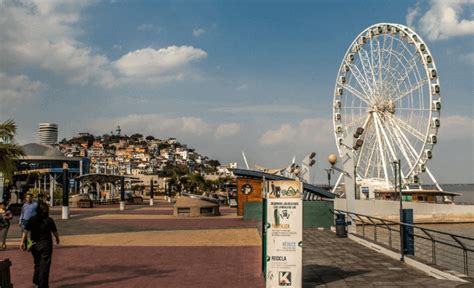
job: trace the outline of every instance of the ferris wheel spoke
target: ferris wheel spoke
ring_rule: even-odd
[[[393,36],[389,36],[391,40],[390,41],[390,46],[389,44],[390,50],[385,49],[385,53],[386,51],[388,55],[389,55],[386,67],[386,71],[389,71],[391,66],[391,59],[393,48],[394,37]],[[387,74],[386,74],[384,79],[382,80],[385,82],[386,82]]]
[[[399,143],[398,147],[408,164],[409,170],[410,171],[412,170],[413,166],[412,161],[405,148],[407,148],[405,143],[404,142],[403,138],[399,135],[398,131],[395,129],[393,124],[391,125],[389,125],[388,131],[392,138],[397,140],[398,145]],[[414,158],[415,158],[414,161],[416,161],[416,157],[413,157],[413,156],[410,152],[410,155]],[[391,121],[390,118],[389,121]]]
[[[387,156],[391,156],[392,160],[392,161],[396,161],[398,158],[396,155],[394,148],[393,138],[388,137],[386,129],[385,130],[386,125],[383,125],[382,121],[376,112],[374,117],[375,121],[377,121],[381,131],[387,147],[388,147],[388,151],[391,153],[387,153]],[[390,164],[391,169],[394,174],[393,168]],[[402,171],[401,173],[404,178],[404,172]],[[387,125],[387,129],[388,131],[388,127]],[[389,159],[389,157],[386,158]]]
[[[359,91],[353,87],[348,84],[341,85],[355,96],[368,105],[369,105],[369,99],[368,99]]]
[[[417,164],[420,158],[415,148],[413,147],[403,131],[401,129],[393,120],[393,118],[391,118],[392,120],[394,129],[398,129],[397,130],[401,136],[402,137],[399,139],[403,139],[402,143],[404,143],[407,147],[409,152],[410,152],[414,159],[414,163],[410,166],[414,168]]]
[[[364,52],[366,58],[363,58],[366,60],[365,64],[367,65],[367,70],[369,70],[370,75],[367,75],[367,79],[368,83],[370,80],[372,83],[371,88],[372,86],[372,92],[375,88],[376,89],[375,79],[373,67],[373,63],[371,60],[371,58],[366,50],[362,48],[363,49],[359,50]],[[372,79],[368,79],[369,76]],[[368,44],[371,46],[371,43]],[[362,60],[363,57],[361,57]],[[372,46],[371,49],[372,51]]]
[[[410,74],[411,73],[416,69],[419,75],[419,71],[417,69],[416,60],[417,54],[415,54],[409,59],[411,60],[407,60],[407,59],[404,55],[400,55],[406,62],[405,67],[408,65],[408,68],[405,68],[405,73],[402,76],[401,74],[402,78],[398,79],[399,84],[400,83],[403,83],[405,80],[409,78]]]
[[[352,73],[352,74],[361,88],[363,89],[364,93],[369,100],[372,92],[371,93],[371,88],[357,66],[356,65],[352,65],[350,66],[349,66]]]
[[[387,95],[391,99],[395,97],[392,95],[398,95],[400,90],[399,83],[393,80],[397,78],[395,76],[391,70],[387,69],[385,76],[384,84],[385,83],[383,90],[383,95]]]
[[[377,122],[376,121],[372,122],[374,123],[376,129],[377,140],[379,147],[380,158],[382,163],[382,166],[385,178],[386,184],[389,185],[389,181],[388,176],[387,169],[384,152],[383,147],[383,143],[381,139],[381,134],[380,129]]]
[[[417,54],[415,53],[413,54],[406,46],[402,41],[402,45],[405,50],[411,57],[410,59],[406,59],[408,58],[400,52],[398,51],[392,51],[392,53],[396,58],[397,59],[396,66],[394,66],[392,70],[399,71],[403,66],[404,68],[404,73],[400,74],[400,78],[396,79],[398,83],[403,83],[410,76],[412,71],[416,70],[419,76],[419,72],[416,63],[417,58]]]
[[[414,84],[414,86],[407,91],[404,92],[395,99],[393,101],[395,102],[402,99],[404,97],[408,95],[409,95],[417,90],[422,88],[425,84],[429,82],[428,79],[423,79],[418,82]]]
[[[359,57],[362,68],[364,75],[365,82],[370,90],[370,94],[373,95],[373,91],[374,89],[373,85],[372,76],[371,64],[367,53],[363,47],[362,46],[359,53]],[[360,53],[363,51],[365,53]]]
[[[380,41],[377,41],[378,62],[378,91],[381,91],[382,87],[381,87],[383,82],[382,81],[382,66],[383,60],[381,52]],[[384,44],[385,42],[385,37],[384,39]]]
[[[371,166],[372,168],[371,162],[372,164],[372,158],[376,149],[375,148],[376,143],[377,143],[376,139],[373,139],[372,147],[370,151],[370,155],[368,159],[364,176],[364,178],[367,178],[368,176],[369,170]],[[372,138],[374,138],[373,136]]]
[[[380,130],[381,131],[386,143],[392,157],[392,161],[398,160],[397,159],[396,155],[392,146],[392,144],[387,135],[385,129],[385,127],[382,122],[380,118],[377,114],[378,113],[373,113],[374,115],[374,121],[376,121],[379,126]]]
[[[424,134],[423,134],[413,127],[399,118],[392,115],[392,116],[389,117],[394,120],[396,126],[397,125],[398,125],[404,128],[404,130],[408,132],[419,140],[423,142],[426,138]]]

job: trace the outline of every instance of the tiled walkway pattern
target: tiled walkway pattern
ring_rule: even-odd
[[[223,208],[223,217],[211,218],[176,218],[172,216],[172,208],[170,204],[156,201],[154,207],[140,206],[128,206],[126,211],[120,212],[117,207],[84,209],[72,209],[71,220],[60,220],[60,211],[54,209],[52,213],[61,234],[61,245],[55,246],[51,276],[50,287],[263,287],[264,283],[260,273],[260,261],[261,241],[255,223],[243,221],[235,216],[235,209]],[[9,243],[9,249],[0,253],[0,258],[9,258],[13,261],[12,272],[14,287],[31,287],[33,259],[30,253],[18,251],[18,227],[12,226]]]
[[[265,286],[261,273],[261,242],[258,230],[259,223],[244,221],[235,215],[235,209],[221,208],[222,217],[188,218],[177,218],[172,216],[172,208],[169,203],[156,201],[154,207],[144,206],[127,206],[127,211],[119,211],[117,207],[82,209],[72,209],[72,218],[66,221],[60,219],[60,210],[55,208],[52,212],[62,237],[61,245],[55,246],[51,276],[51,287],[230,287],[257,288]],[[474,285],[436,279],[345,238],[337,238],[334,233],[326,230],[304,229],[303,270],[304,287],[474,287]],[[13,261],[12,272],[14,287],[32,287],[32,255],[18,250],[19,227],[13,225],[10,233],[9,250],[0,252],[0,258],[9,258]]]

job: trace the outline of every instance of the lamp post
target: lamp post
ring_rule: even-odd
[[[154,204],[154,198],[152,197],[154,197],[153,193],[154,195],[153,177],[150,181],[150,203],[149,201],[150,206],[153,206]]]
[[[63,190],[62,209],[62,219],[69,219],[69,180],[68,165],[67,163],[63,163]]]
[[[121,188],[120,195],[120,211],[126,210],[125,209],[125,178],[123,175],[120,179],[120,190]]]
[[[393,163],[394,167],[395,185],[394,190],[396,191],[398,186],[399,188],[399,210],[399,222],[402,223],[404,222],[403,216],[403,212],[402,191],[401,170],[401,161],[399,158],[398,161],[394,161]],[[400,224],[400,260],[404,262],[404,228],[402,224]]]
[[[328,169],[324,169],[322,170],[326,171],[327,175],[328,185],[328,191],[332,190],[331,189],[331,174],[335,173],[332,171],[335,171],[331,168]]]

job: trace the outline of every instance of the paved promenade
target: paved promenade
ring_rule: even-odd
[[[61,237],[61,244],[55,247],[50,281],[51,287],[265,287],[260,272],[260,257],[261,241],[254,222],[245,222],[235,215],[235,209],[223,208],[221,217],[191,218],[173,218],[171,205],[162,201],[152,206],[128,206],[126,211],[118,211],[118,207],[83,209],[72,209],[70,220],[65,221],[60,219],[60,210],[53,209],[52,216],[56,221]],[[10,230],[9,250],[0,252],[0,258],[10,258],[13,262],[12,275],[14,287],[31,287],[33,260],[30,253],[18,251],[18,242],[19,232],[17,225]]]
[[[261,240],[257,229],[259,222],[245,222],[235,214],[235,209],[221,208],[222,217],[180,218],[173,217],[171,204],[157,200],[154,207],[142,205],[128,206],[126,211],[119,211],[117,206],[87,209],[72,209],[70,220],[60,220],[60,209],[53,209],[52,213],[61,235],[61,245],[55,246],[50,283],[52,287],[247,287],[264,287],[264,281],[261,275]],[[304,229],[303,270],[304,287],[474,287],[474,285],[435,279],[421,272],[360,245],[347,238],[337,238],[333,232],[314,229]],[[0,251],[0,258],[12,259],[12,280],[15,287],[31,287],[33,260],[31,254],[18,250],[19,228],[15,224],[10,232],[8,251]]]
[[[304,287],[467,287],[474,287],[474,283],[466,283],[444,280],[438,280],[399,261],[395,260],[375,251],[361,245],[348,238],[337,238],[334,233],[328,230],[305,229],[304,234],[304,248],[303,252],[304,278],[303,276]]]

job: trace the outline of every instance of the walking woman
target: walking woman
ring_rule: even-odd
[[[0,204],[0,222],[1,246],[0,250],[6,250],[7,247],[6,242],[7,237],[9,228],[10,228],[10,221],[13,217],[12,213],[11,212],[4,202]]]
[[[35,216],[31,217],[26,225],[25,230],[22,235],[21,248],[22,250],[26,250],[27,233],[30,232],[31,240],[33,243],[30,250],[32,252],[34,260],[34,268],[33,283],[40,288],[45,288],[49,287],[49,274],[53,249],[52,234],[54,235],[57,245],[60,242],[59,237],[55,223],[53,219],[49,217],[49,208],[47,204],[41,201],[38,206],[37,213]]]

